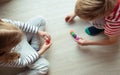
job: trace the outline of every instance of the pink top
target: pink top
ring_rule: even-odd
[[[118,4],[116,6],[113,10],[111,14],[109,16],[105,17],[105,22],[106,22],[104,26],[104,30],[105,28],[104,33],[110,37],[112,37],[119,36],[120,34],[120,0],[118,0]]]

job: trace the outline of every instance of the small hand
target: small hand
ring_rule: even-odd
[[[65,21],[69,23],[75,22],[74,21],[74,17],[77,16],[73,13],[71,14],[70,14],[65,17]]]
[[[46,41],[42,46],[40,50],[38,52],[39,55],[41,56],[44,52],[48,50],[48,47],[49,49],[52,44],[51,42],[47,44]]]
[[[88,41],[82,38],[78,39],[80,40],[75,40],[78,44],[78,45],[82,46],[89,45],[87,43]]]
[[[51,40],[51,36],[46,32],[42,31],[38,31],[38,34],[42,36],[45,40],[49,40],[47,39]]]
[[[48,50],[46,49],[50,48],[51,44],[52,45],[51,41],[50,43],[46,43],[46,41],[41,48],[45,50]]]

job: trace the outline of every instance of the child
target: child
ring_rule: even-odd
[[[71,23],[76,16],[77,16],[84,20],[88,21],[92,21],[92,24],[95,26],[90,27],[85,30],[87,34],[91,35],[95,35],[103,31],[105,32],[103,33],[109,37],[106,39],[96,41],[92,40],[88,40],[81,38],[80,40],[76,41],[79,45],[109,45],[114,43],[118,41],[118,38],[120,34],[120,11],[119,13],[120,9],[120,0],[77,0],[75,8],[75,12],[74,13],[69,15],[65,18],[66,22]]]
[[[47,73],[48,69],[48,61],[40,56],[51,46],[51,42],[49,43],[44,42],[44,43],[41,48],[39,48],[40,44],[39,41],[41,37],[41,36],[46,40],[51,39],[49,34],[48,33],[43,31],[45,27],[45,21],[42,17],[38,16],[38,17],[33,18],[26,23],[20,22],[18,21],[14,21],[6,19],[0,19],[0,66],[9,67],[18,67],[16,68],[27,67],[25,66],[29,67],[29,70],[23,71],[25,72],[18,74],[21,75],[42,75]],[[35,49],[37,50],[34,50]]]

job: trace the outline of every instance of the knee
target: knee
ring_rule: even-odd
[[[49,69],[49,65],[48,61],[44,61],[43,65],[37,70],[38,72],[38,73],[42,74],[46,74],[47,73]]]
[[[46,26],[46,21],[44,17],[40,16],[37,16],[35,21],[37,26],[39,30],[45,31],[45,26],[46,28],[45,24]]]
[[[43,75],[47,73],[49,69],[49,63],[46,59],[42,58],[39,59],[34,63],[28,66],[29,68],[35,71],[36,71],[37,74],[43,74]]]
[[[47,25],[46,24],[46,21],[44,17],[40,16],[37,16],[36,18],[39,24],[43,26]]]

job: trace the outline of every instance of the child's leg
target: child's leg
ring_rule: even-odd
[[[32,64],[31,64],[28,66],[30,69],[23,72],[17,75],[43,75],[47,73],[48,72],[48,68],[49,64],[47,60],[43,58],[39,58],[37,61]]]
[[[93,26],[86,28],[85,31],[88,35],[96,35],[104,31],[104,29],[99,29]]]
[[[30,25],[33,25],[37,27],[38,27],[39,30],[44,31],[45,29],[45,23],[46,23],[44,18],[40,16],[30,19],[27,23]],[[35,50],[39,50],[40,48],[40,41],[41,41],[39,37],[38,39],[38,35],[34,34],[26,34],[28,37],[28,42],[29,40],[31,45]]]
[[[94,21],[90,22],[93,26],[86,28],[85,31],[88,35],[95,35],[99,34],[99,33],[104,31],[104,29],[103,28],[105,23],[103,18],[99,19],[98,19]]]

